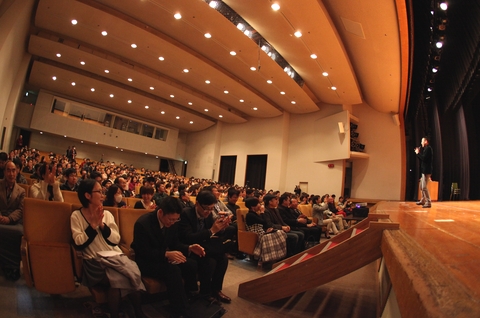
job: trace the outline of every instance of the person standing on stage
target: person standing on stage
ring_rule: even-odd
[[[422,175],[420,185],[422,193],[422,198],[415,204],[419,205],[423,205],[423,208],[431,208],[431,200],[427,185],[431,178],[433,167],[433,150],[429,144],[429,137],[423,137],[421,141],[421,147],[415,148],[416,156],[420,159],[421,163],[421,171]]]

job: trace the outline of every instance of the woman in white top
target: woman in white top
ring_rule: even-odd
[[[60,189],[60,183],[55,180],[55,172],[51,166],[47,163],[43,163],[39,170],[40,179],[38,183],[34,183],[30,188],[30,197],[43,200],[64,202],[63,196]]]
[[[318,219],[318,223],[317,224],[321,226],[324,224],[328,227],[327,228],[328,233],[333,233],[335,236],[339,232],[336,227],[332,218],[329,218],[327,214],[329,212],[328,210],[328,206],[322,202],[318,202],[321,201],[319,195],[317,195],[312,198],[312,213],[313,217]],[[328,218],[324,219],[325,214]],[[325,196],[321,198],[324,200]]]
[[[108,302],[111,313],[111,317],[118,317],[119,313],[119,306],[121,297],[119,288],[112,288],[105,269],[101,264],[97,253],[106,251],[122,253],[121,249],[117,245],[120,241],[120,236],[119,231],[112,214],[108,211],[103,209],[103,203],[104,197],[101,185],[93,179],[86,179],[80,182],[78,190],[78,195],[79,199],[82,204],[82,208],[73,212],[71,216],[71,229],[75,248],[81,250],[84,258],[83,265],[82,284],[88,287],[99,286],[108,287]],[[128,295],[135,309],[136,317],[145,317],[142,311],[140,294],[137,292],[133,292]],[[140,272],[133,261],[134,266],[133,270]],[[135,285],[131,289],[137,289]]]

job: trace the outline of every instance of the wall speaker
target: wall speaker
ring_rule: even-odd
[[[339,133],[342,134],[346,133],[345,132],[345,130],[343,122],[338,122]]]

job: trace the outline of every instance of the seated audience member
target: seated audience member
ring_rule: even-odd
[[[62,190],[71,191],[77,191],[78,187],[77,180],[77,171],[73,168],[69,168],[65,170],[64,175],[66,180],[65,183],[60,186],[61,191]]]
[[[325,224],[327,226],[327,230],[328,234],[332,233],[335,235],[339,233],[334,223],[334,216],[328,217],[327,213],[329,213],[327,205],[322,203],[320,197],[317,195],[312,198],[312,213],[314,218],[317,218],[318,222],[318,226],[319,224],[321,226]],[[342,230],[343,228],[343,223],[341,223],[342,225]]]
[[[263,262],[275,261],[284,258],[287,252],[286,239],[287,237],[284,231],[276,230],[269,226],[263,217],[262,207],[258,198],[252,197],[245,200],[245,206],[249,209],[245,219],[246,227],[247,231],[255,232],[258,236],[258,240],[254,252],[254,257],[259,260],[259,266],[261,266]]]
[[[231,303],[231,298],[222,293],[224,276],[228,266],[228,259],[225,253],[225,242],[222,238],[221,233],[230,223],[229,217],[219,217],[214,220],[213,213],[214,207],[217,202],[216,198],[211,191],[201,191],[197,196],[194,208],[187,208],[183,210],[179,224],[179,232],[180,240],[185,244],[200,244],[205,250],[205,257],[199,257],[194,255],[198,265],[198,272],[200,283],[200,295],[207,298],[212,296],[223,302],[227,303]]]
[[[119,188],[118,185],[114,184],[108,189],[105,200],[103,203],[104,206],[116,207],[117,208],[122,208],[126,207],[126,203],[123,200],[122,189]]]
[[[133,197],[133,193],[132,192],[128,190],[128,185],[126,179],[123,177],[117,177],[114,182],[122,191],[122,195],[125,197]]]
[[[0,265],[7,280],[17,281],[20,277],[20,264],[21,258],[20,251],[21,239],[23,235],[23,213],[25,190],[16,183],[16,176],[17,172],[15,164],[10,161],[6,161],[4,169],[5,174],[4,179],[0,179]]]
[[[92,171],[89,176],[90,179],[94,179],[96,181],[101,184],[103,180],[102,177],[101,173],[97,171]]]
[[[13,160],[13,162],[15,165],[17,170],[16,183],[21,184],[28,184],[28,183],[25,177],[20,173],[22,170],[22,160],[17,157],[16,156]]]
[[[245,192],[245,196],[244,200],[251,197],[255,197],[255,190],[250,188],[248,189],[246,189]]]
[[[61,192],[59,182],[55,180],[55,171],[50,170],[52,168],[49,163],[44,163],[39,169],[40,179],[38,183],[34,183],[30,188],[30,197],[44,200],[53,201],[58,201],[63,202],[63,196]]]
[[[5,152],[0,152],[0,179],[3,179],[4,177],[4,171],[6,162],[10,159],[8,159],[8,154]]]
[[[156,205],[154,201],[152,201],[152,198],[154,193],[154,189],[148,186],[142,186],[140,189],[140,193],[142,198],[141,200],[136,202],[134,206],[135,209],[155,209]]]
[[[268,228],[272,227],[273,228],[279,230],[283,230],[287,235],[287,257],[294,255],[304,250],[304,233],[299,231],[293,231],[283,220],[277,208],[278,204],[278,199],[276,195],[272,194],[265,195],[263,200],[265,204],[264,220],[266,220]]]
[[[198,244],[185,245],[180,242],[178,238],[178,223],[182,207],[178,199],[172,197],[168,197],[161,201],[160,205],[155,211],[142,215],[136,222],[134,228],[134,238],[131,246],[135,252],[135,259],[143,276],[149,277],[164,281],[167,287],[167,292],[172,306],[174,310],[174,316],[185,315],[185,311],[188,307],[188,294],[194,293],[198,290],[197,281],[197,262],[188,256],[191,252],[199,257],[205,257],[205,250]]]
[[[105,195],[112,184],[112,182],[108,179],[107,179],[102,182],[102,189],[104,193]]]
[[[153,197],[153,199],[155,202],[158,207],[159,205],[163,199],[167,197],[168,195],[166,192],[165,185],[163,181],[158,181],[156,184],[156,192]]]
[[[317,227],[316,223],[315,223],[310,220],[304,215],[300,213],[297,209],[298,205],[298,199],[292,199],[291,201],[287,195],[282,195],[279,200],[279,204],[278,209],[283,220],[293,230],[299,231],[303,232],[306,238],[311,241],[318,242],[320,241],[321,232],[321,228]]]
[[[38,181],[40,178],[39,170],[42,165],[41,163],[36,163],[38,164],[35,164],[34,168],[34,172],[30,177],[30,179],[36,179]]]
[[[346,216],[345,212],[341,211],[338,210],[335,204],[334,197],[333,198],[334,195],[331,196],[331,197],[327,199],[327,202],[328,210],[338,217],[339,218],[341,218],[341,221],[338,222],[341,222],[343,224],[343,228],[345,229],[348,228],[348,225],[346,221],[342,219],[344,218],[342,217],[346,217]]]
[[[100,184],[91,178],[81,182],[77,192],[82,208],[73,212],[71,216],[71,229],[75,248],[82,251],[83,259],[83,267],[82,284],[88,287],[100,286],[108,288],[108,302],[110,309],[111,317],[119,317],[119,307],[122,296],[128,295],[133,304],[136,317],[145,317],[141,308],[140,290],[145,290],[137,264],[126,257],[118,246],[120,239],[119,231],[113,216],[108,210],[104,210],[102,202],[104,197]],[[106,259],[97,254],[104,251],[115,252],[119,254]],[[121,270],[115,270],[115,266]]]
[[[232,221],[235,221],[237,217],[236,216],[236,212],[240,207],[236,204],[239,198],[240,192],[240,191],[232,187],[233,188],[229,188],[227,194],[227,198],[228,202],[227,202],[226,206],[233,214]]]
[[[194,207],[194,204],[190,199],[189,193],[184,190],[181,190],[179,194],[180,201],[182,205],[183,208]]]
[[[337,205],[337,210],[341,210],[341,211],[345,212],[346,215],[348,215],[352,214],[352,202],[351,202],[347,200],[342,196],[340,198],[339,196],[339,201]]]

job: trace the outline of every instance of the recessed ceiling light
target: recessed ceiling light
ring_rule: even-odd
[[[134,80],[131,78],[126,79],[130,82],[132,82]]]
[[[274,11],[278,11],[280,9],[280,5],[277,3],[273,3],[271,6],[271,7]]]
[[[337,88],[334,86],[331,87],[332,90],[336,90]]]
[[[91,91],[94,92],[95,92],[95,88],[91,88]]]
[[[110,71],[106,69],[106,70],[103,71],[108,74],[109,72]]]
[[[180,116],[176,116],[176,119],[180,119]]]
[[[84,142],[82,139],[81,143],[83,144]]]
[[[152,86],[148,89],[153,90],[154,90],[154,87]]]
[[[285,92],[283,91],[280,92],[281,95],[285,95]]]
[[[206,112],[210,111],[208,109],[204,109],[205,113]]]
[[[164,57],[160,56],[158,59],[161,61],[164,61]]]
[[[131,44],[132,49],[133,48],[137,48],[137,46],[134,42],[133,44]]]
[[[213,36],[209,33],[205,33],[204,35],[206,38],[210,38]]]
[[[161,114],[165,114],[165,111],[161,111]]]
[[[227,94],[230,92],[228,90],[224,90],[224,93]]]
[[[192,102],[188,102],[188,105],[193,105],[193,103]]]
[[[191,121],[188,123],[192,124],[195,122]]]
[[[219,115],[219,118],[223,118],[223,115]]]
[[[62,54],[58,53],[55,55],[59,58],[62,56],[60,55]]]
[[[245,101],[242,99],[238,100],[242,103]]]
[[[434,73],[438,72],[438,68],[434,67],[433,69],[432,67],[432,72]]]
[[[313,53],[314,54],[312,54],[309,56],[313,59],[316,59],[317,57],[317,55]]]
[[[94,143],[98,145],[98,142],[96,142]]]
[[[121,152],[123,152],[123,149],[120,149]]]
[[[254,107],[253,110],[255,110],[255,111],[259,109],[256,107]]]
[[[57,78],[56,76],[53,76],[52,79],[53,80],[55,81]]]
[[[216,9],[218,6],[218,1],[210,1],[209,6],[214,9]]]
[[[74,86],[77,84],[74,82],[72,82],[71,85]]]
[[[72,19],[74,20],[71,20],[72,25],[77,25],[78,21],[76,19]]]
[[[230,51],[230,55],[235,56],[236,54],[236,52],[234,51]]]
[[[41,132],[40,130],[40,134],[43,134],[42,130]]]
[[[323,72],[322,75],[324,76],[328,76],[329,75],[328,72]]]
[[[104,36],[107,36],[108,32],[107,34],[107,31],[103,31],[100,33]]]
[[[170,96],[170,98],[174,98],[175,97],[172,93]]]
[[[111,99],[112,98],[114,97],[114,94],[111,94],[109,95]]]
[[[252,67],[254,66],[250,67],[250,69],[251,71],[255,71],[256,69],[256,67]]]
[[[444,43],[440,41],[436,43],[436,47],[438,48],[442,48],[443,44]]]
[[[296,104],[296,102],[295,101],[291,101],[291,104]]]
[[[175,13],[174,16],[174,18],[178,20],[182,18],[181,14],[179,13]]]
[[[68,136],[64,135],[65,138]]]
[[[158,156],[156,156],[156,159],[158,159]]]
[[[188,73],[189,71],[189,69],[184,69],[183,71],[184,73]]]
[[[448,7],[447,3],[443,2],[441,3],[439,4],[441,5],[439,5],[441,9],[445,11],[445,9],[446,11]]]
[[[145,152],[146,155],[149,153]]]
[[[85,65],[86,63],[83,61],[80,62],[81,65]]]
[[[302,35],[303,34],[299,31],[297,31],[294,33],[295,37],[300,38]]]
[[[126,101],[130,104],[132,103],[132,100],[130,100]]]
[[[149,109],[149,106],[147,105],[145,105],[145,109]]]
[[[431,92],[432,90],[431,86],[430,88],[429,86],[427,89],[428,92]]]
[[[271,80],[267,80],[268,85],[269,84],[272,84],[272,81]]]
[[[206,84],[210,84],[211,83],[210,80],[206,80],[205,82]]]

